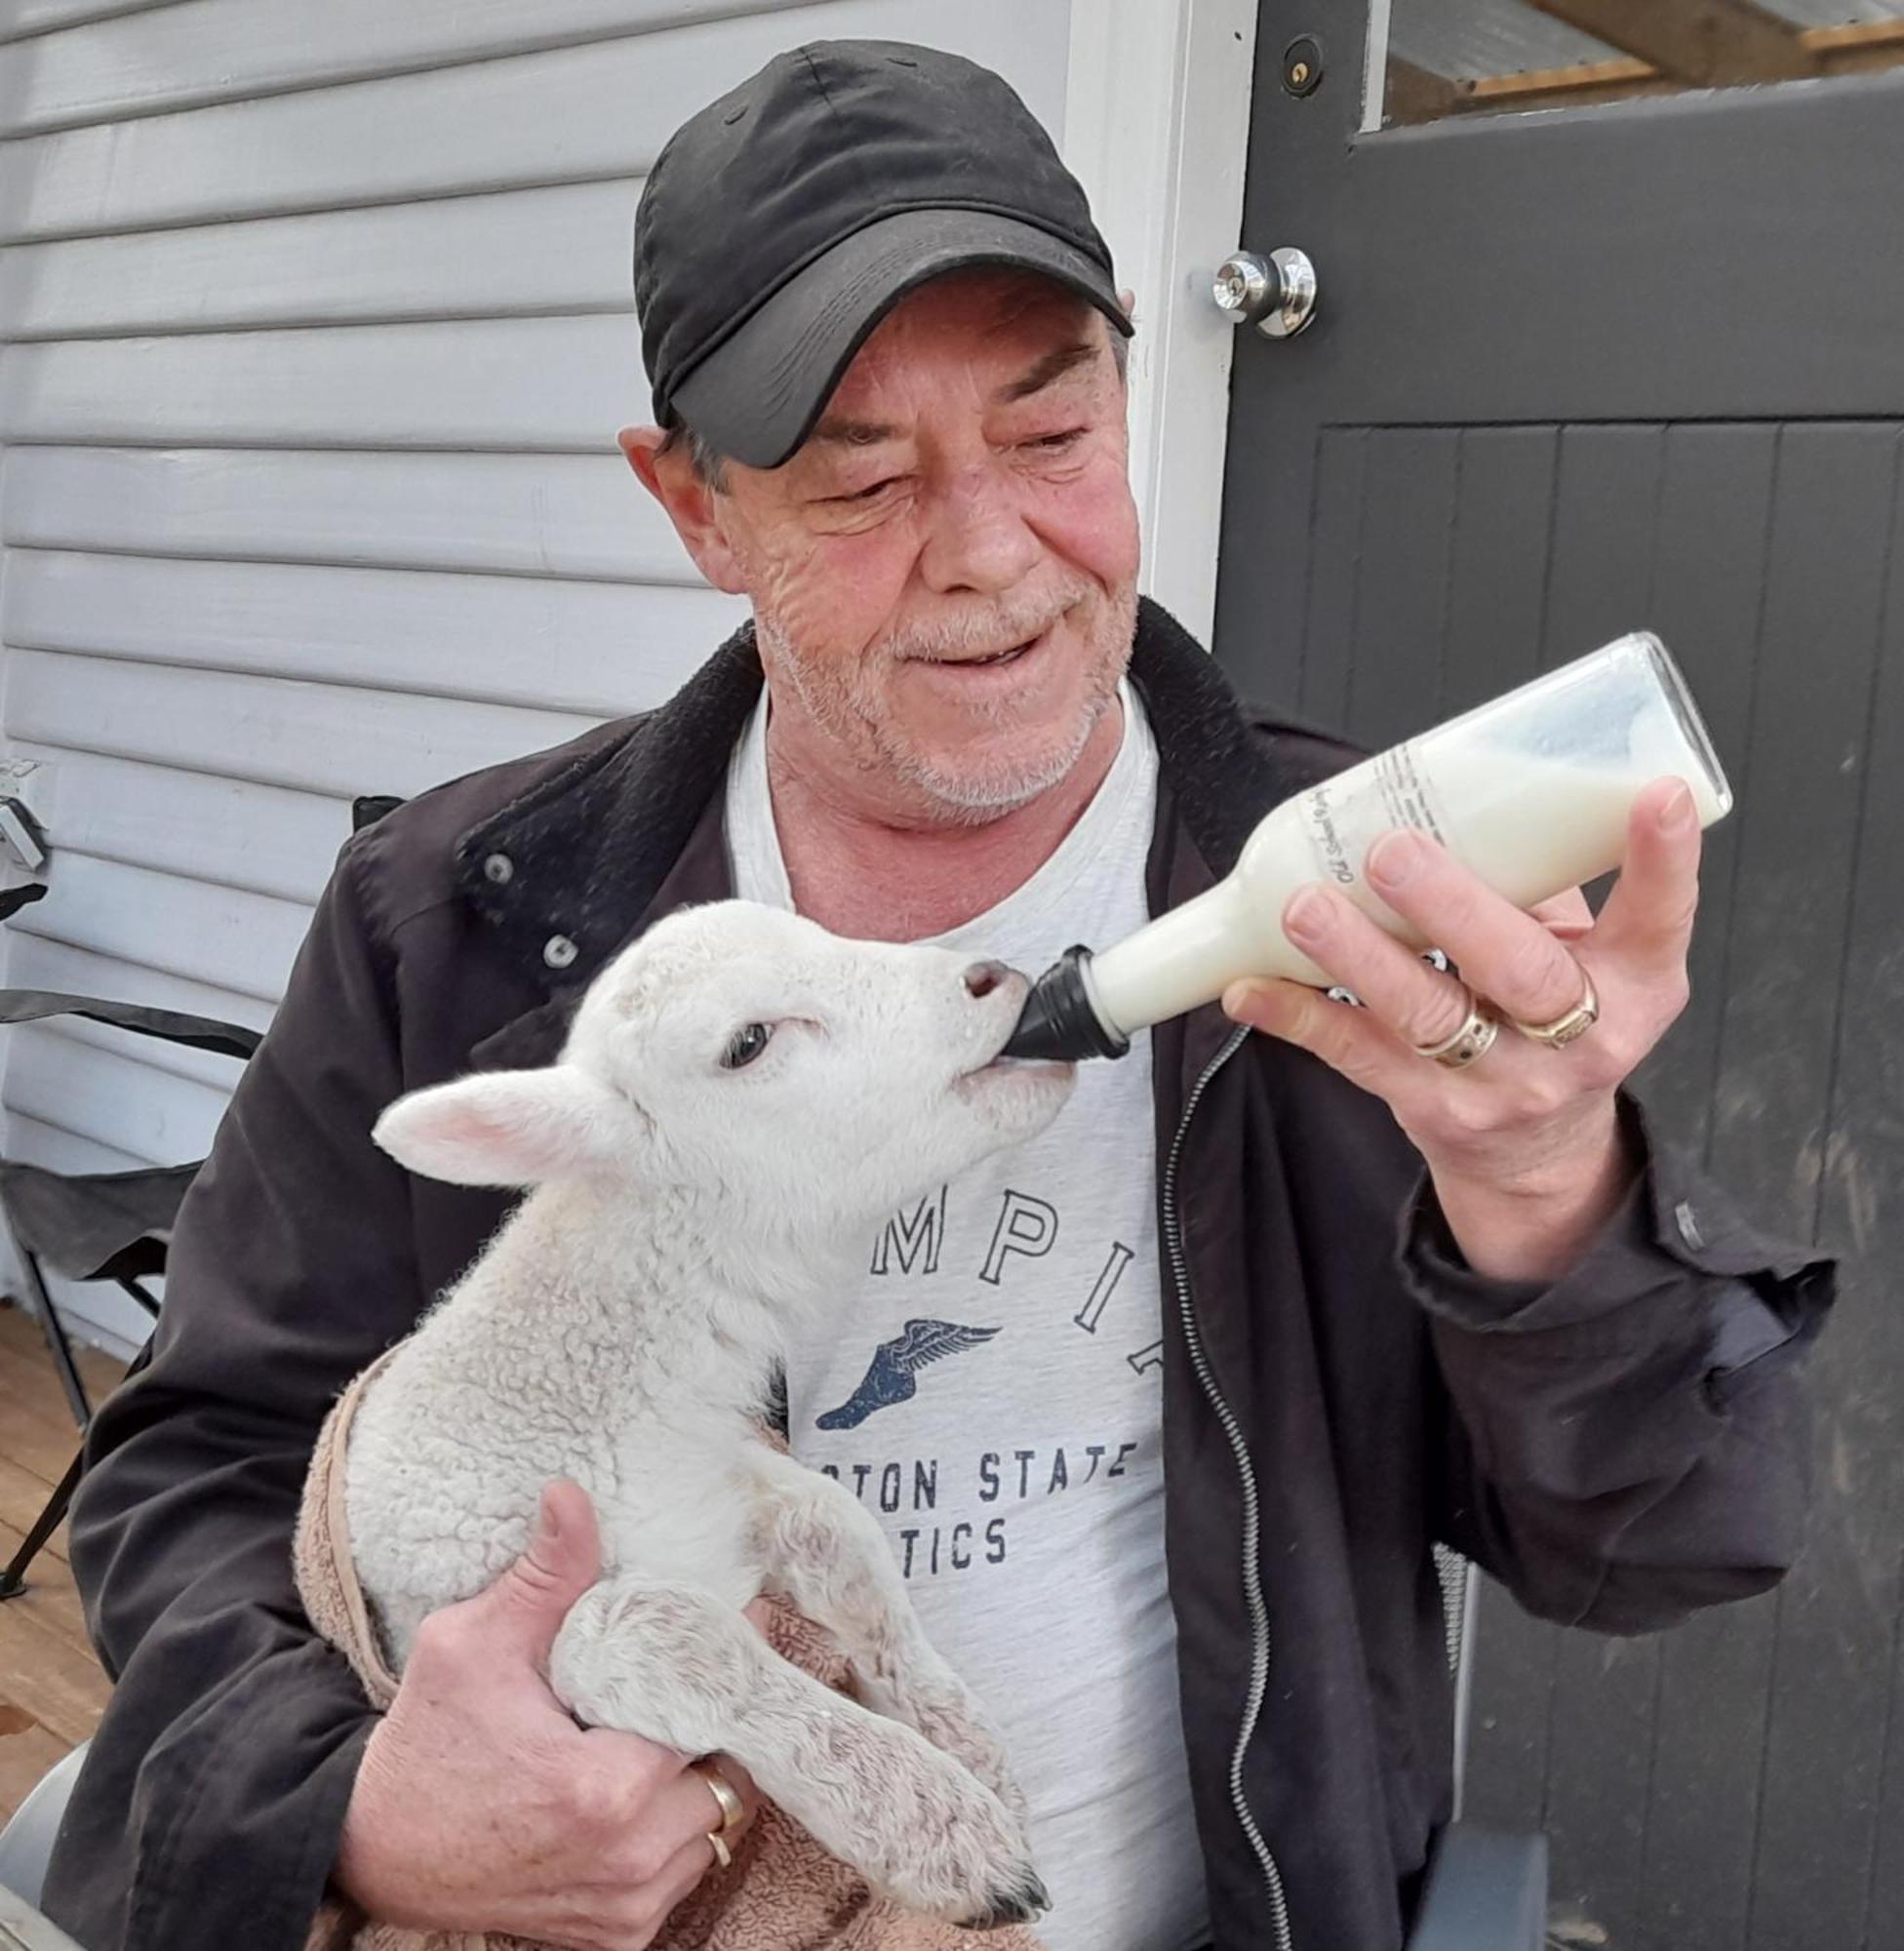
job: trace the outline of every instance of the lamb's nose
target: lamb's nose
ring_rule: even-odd
[[[963,978],[965,986],[973,998],[983,998],[992,993],[1011,977],[1012,973],[1007,965],[993,959],[972,965],[964,973]]]

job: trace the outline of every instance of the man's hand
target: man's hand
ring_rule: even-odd
[[[549,1649],[569,1610],[600,1574],[599,1535],[591,1502],[579,1486],[560,1480],[545,1490],[537,1524],[524,1557],[480,1596],[431,1614],[418,1631],[397,1696],[369,1740],[346,1817],[333,1882],[370,1917],[423,1930],[505,1932],[589,1951],[641,1951],[714,1862],[707,1833],[721,1824],[715,1797],[683,1756],[627,1733],[579,1728],[551,1692],[545,1677]],[[746,1772],[726,1758],[719,1765],[753,1815],[758,1798]]]
[[[1368,878],[1383,900],[1448,953],[1463,979],[1442,974],[1392,938],[1332,889],[1300,889],[1283,917],[1289,938],[1368,1007],[1355,1011],[1293,982],[1252,980],[1233,984],[1222,1001],[1233,1018],[1303,1047],[1386,1102],[1428,1164],[1445,1216],[1469,1264],[1484,1275],[1512,1280],[1552,1280],[1568,1269],[1618,1205],[1634,1175],[1615,1119],[1615,1092],[1686,1007],[1686,958],[1696,905],[1701,836],[1692,796],[1681,781],[1657,780],[1642,794],[1630,821],[1625,865],[1597,924],[1577,893],[1524,915],[1420,834],[1389,834],[1369,854]],[[1582,1002],[1588,975],[1600,1001],[1600,1020],[1576,1042],[1555,1051],[1504,1027],[1491,1050],[1464,1071],[1450,1070],[1416,1054],[1454,1035],[1467,1015],[1463,980],[1506,1017],[1538,1026],[1556,1021]]]

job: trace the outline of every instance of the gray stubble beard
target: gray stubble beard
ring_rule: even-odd
[[[1105,621],[1124,653],[1104,664],[1103,680],[1093,685],[1070,737],[1035,767],[995,775],[946,772],[892,735],[873,687],[861,682],[861,668],[844,688],[812,684],[807,667],[776,619],[756,611],[756,632],[771,669],[788,680],[806,712],[861,776],[878,775],[927,798],[945,815],[945,824],[981,825],[1025,806],[1061,782],[1072,772],[1116,696],[1134,634],[1137,597],[1134,581],[1108,597]],[[906,643],[910,655],[944,653],[982,638],[988,642],[1012,632],[965,630],[914,634]],[[1009,705],[993,713],[1000,723],[1009,723]],[[1075,606],[1075,597],[1057,613]],[[1049,627],[1053,615],[1037,628]]]

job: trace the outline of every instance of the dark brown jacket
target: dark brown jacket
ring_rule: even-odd
[[[1762,1239],[1676,1158],[1648,1147],[1641,1186],[1578,1269],[1546,1291],[1486,1283],[1463,1268],[1419,1188],[1420,1165],[1382,1107],[1293,1049],[1239,1034],[1210,1009],[1158,1031],[1155,1069],[1164,1294],[1167,1542],[1194,1790],[1218,1946],[1250,1951],[1278,1942],[1266,1851],[1280,1864],[1295,1951],[1395,1951],[1430,1834],[1449,1810],[1450,1706],[1432,1542],[1457,1546],[1545,1617],[1623,1633],[1773,1583],[1799,1546],[1805,1440],[1794,1372],[1830,1300],[1830,1268],[1806,1252]],[[370,1718],[358,1685],[298,1611],[289,1553],[300,1486],[322,1417],[351,1375],[403,1334],[497,1224],[505,1197],[410,1178],[369,1142],[372,1120],[398,1094],[466,1070],[552,1057],[574,998],[615,950],[669,906],[729,891],[721,819],[724,768],[762,680],[745,631],[660,711],[423,795],[346,847],[268,1038],[248,1070],[180,1221],[153,1360],[101,1410],[71,1544],[98,1646],[118,1682],[55,1854],[47,1905],[92,1951],[296,1951],[324,1887]],[[1345,761],[1343,747],[1242,713],[1217,669],[1164,613],[1144,606],[1132,664],[1162,753],[1152,905],[1177,902],[1222,874],[1262,811]]]

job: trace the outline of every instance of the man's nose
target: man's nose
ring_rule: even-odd
[[[966,590],[1002,596],[1021,583],[1038,562],[1044,547],[1024,517],[1012,483],[999,478],[989,469],[979,469],[944,490],[934,510],[931,533],[921,558],[921,571],[929,586],[940,594]]]
[[[1013,973],[1007,965],[995,960],[986,960],[972,965],[964,973],[963,980],[966,988],[973,998],[983,999],[1012,978]]]

